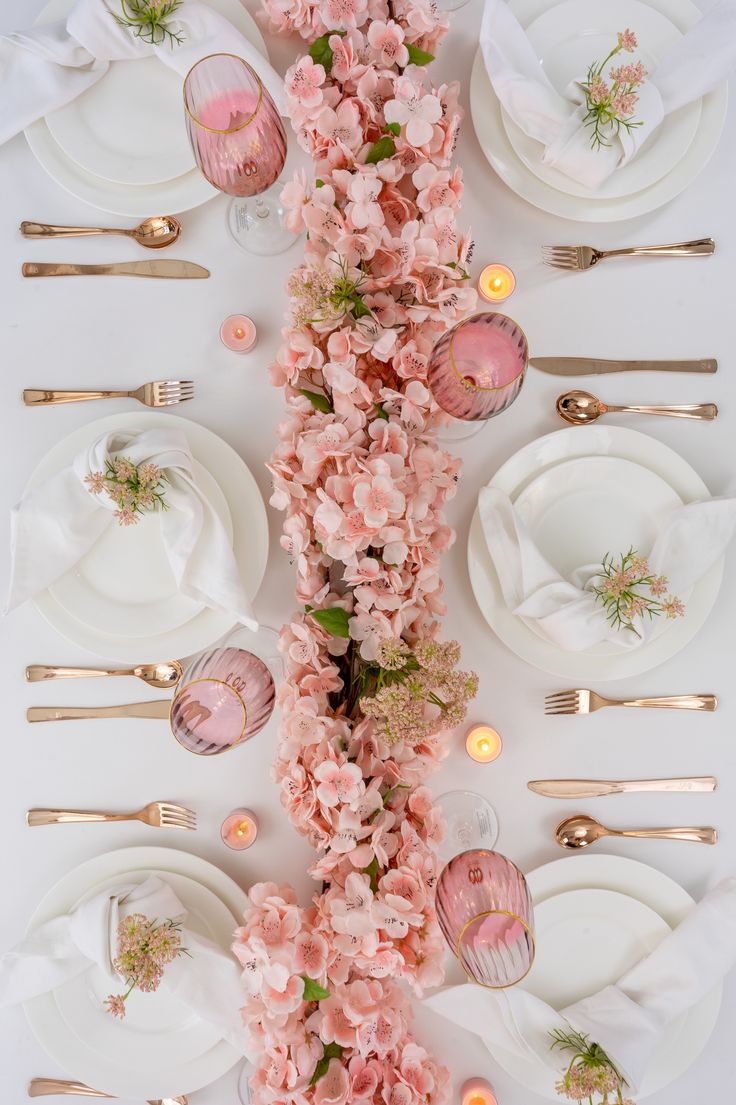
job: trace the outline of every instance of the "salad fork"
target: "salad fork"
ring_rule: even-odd
[[[688,242],[657,246],[635,247],[601,251],[587,245],[575,246],[542,246],[543,261],[550,266],[563,269],[583,271],[591,268],[602,260],[617,256],[668,256],[672,257],[691,256],[705,256],[713,254],[715,250],[715,243],[712,237]]]
[[[700,711],[714,711],[717,707],[717,698],[712,695],[688,695],[642,698],[627,700],[617,700],[606,698],[589,689],[578,689],[558,692],[545,697],[545,715],[570,714],[588,714],[607,706],[686,709]]]
[[[24,404],[29,406],[58,404],[112,398],[133,398],[146,406],[155,408],[174,405],[193,398],[194,386],[192,381],[177,381],[167,380],[147,383],[134,390],[126,391],[93,391],[26,389],[22,392]]]
[[[168,802],[151,802],[138,811],[129,813],[111,813],[94,811],[35,808],[27,811],[26,821],[29,826],[34,826],[64,823],[87,822],[140,821],[154,828],[171,828],[196,829],[196,813],[182,806]]]

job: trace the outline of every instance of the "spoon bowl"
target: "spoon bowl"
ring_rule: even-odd
[[[163,689],[170,689],[176,686],[182,677],[183,669],[179,661],[174,660],[163,663],[140,665],[132,669],[132,674],[152,687]]]
[[[608,834],[606,829],[598,822],[594,818],[582,815],[565,818],[557,827],[555,831],[555,837],[558,844],[562,847],[569,850],[578,850],[588,847],[602,837]]]
[[[175,216],[152,216],[144,220],[134,229],[127,231],[127,235],[133,238],[142,246],[154,249],[164,248],[177,240],[181,233],[181,224]]]
[[[558,397],[556,404],[557,413],[566,421],[572,424],[586,424],[595,421],[604,412],[605,408],[597,398],[588,392],[577,390],[573,390]]]

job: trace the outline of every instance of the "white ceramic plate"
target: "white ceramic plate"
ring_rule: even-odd
[[[45,119],[39,119],[24,131],[33,154],[51,178],[69,193],[95,207],[110,213],[141,219],[155,212],[176,213],[192,209],[219,194],[196,168],[155,184],[120,183],[90,172],[70,156],[55,139]],[[268,58],[265,42],[252,16],[238,0],[210,0],[212,6],[242,32],[264,57]],[[51,0],[39,16],[38,23],[47,23],[64,17],[72,6],[73,0]],[[115,62],[98,84],[102,86],[116,66],[144,66],[144,75],[149,64],[165,68],[152,58],[133,62]],[[180,101],[180,124],[185,137],[183,111]],[[89,140],[95,139],[88,127],[86,133]],[[116,87],[119,80],[114,75],[111,79]],[[120,110],[117,103],[114,115]],[[174,75],[174,81],[182,82]]]
[[[536,908],[549,898],[574,890],[597,888],[628,895],[658,913],[672,929],[693,909],[694,901],[684,889],[663,873],[642,863],[623,857],[598,854],[563,858],[540,867],[525,876]],[[682,1018],[680,1030],[674,1035],[668,1034],[655,1053],[645,1074],[637,1099],[641,1100],[669,1085],[693,1064],[705,1046],[716,1024],[721,1005],[722,987],[718,986]],[[518,1057],[494,1047],[494,1055],[504,1070],[526,1088],[548,1100],[560,1102],[550,1083],[549,1071],[529,1060],[521,1061]]]
[[[248,597],[254,599],[263,577],[268,555],[268,523],[264,503],[252,474],[235,451],[215,434],[194,422],[172,415],[153,412],[130,412],[111,416],[88,424],[57,443],[43,459],[29,481],[27,491],[62,466],[70,463],[74,456],[96,436],[116,430],[140,430],[159,425],[179,428],[185,433],[194,456],[210,474],[224,495],[232,521],[234,554]],[[200,651],[221,637],[233,624],[232,616],[205,607],[187,621],[167,632],[147,634],[136,637],[117,636],[114,629],[102,631],[81,621],[66,610],[47,589],[34,599],[36,606],[49,623],[63,636],[100,657],[123,663],[131,664],[157,660],[162,656],[186,656]]]
[[[564,652],[540,637],[506,607],[496,572],[485,544],[477,508],[471,523],[468,546],[468,563],[471,585],[481,612],[501,640],[517,655],[542,671],[574,680],[605,681],[642,673],[669,659],[687,645],[704,623],[717,598],[723,571],[723,558],[696,584],[689,599],[685,616],[668,624],[666,630],[636,649],[610,656],[601,645],[579,653]],[[708,489],[691,467],[671,449],[647,435],[621,427],[586,427],[584,437],[577,426],[560,430],[536,440],[523,448],[508,460],[488,483],[505,491],[514,501],[540,473],[572,458],[602,456],[620,457],[647,468],[666,482],[684,503],[710,497]]]
[[[106,633],[112,629],[117,636],[138,638],[167,632],[190,620],[203,608],[205,604],[179,593],[161,537],[159,513],[145,513],[136,526],[124,528],[112,523],[90,551],[76,566],[49,587],[49,591],[66,612],[99,632]],[[232,521],[227,503],[220,488],[203,466],[195,461],[193,465],[195,480],[219,516],[232,544]]]
[[[53,994],[44,994],[24,1004],[24,1010],[36,1038],[52,1059],[72,1077],[119,1097],[146,1099],[192,1093],[221,1077],[242,1058],[229,1044],[221,1040],[211,1049],[196,1057],[182,1053],[178,1062],[167,1068],[161,1066],[155,1073],[139,1071],[135,1066],[123,1065],[114,1068],[69,1028],[60,1013]],[[30,920],[28,930],[70,909],[92,887],[141,870],[183,875],[198,882],[216,895],[232,913],[235,927],[248,907],[248,897],[230,878],[211,864],[194,855],[167,848],[142,847],[124,849],[107,853],[80,865],[65,876],[46,894]]]
[[[121,992],[121,980],[114,980],[104,971],[95,966],[55,990],[54,995],[59,1012],[70,1029],[113,1067],[132,1063],[142,1072],[153,1073],[178,1061],[182,1054],[194,1058],[213,1048],[223,1037],[215,1026],[202,1020],[163,985],[152,995],[133,990],[126,1002],[126,1017],[121,1021],[110,1016],[103,1004],[110,992]],[[170,873],[164,877],[187,910],[186,928],[217,943],[224,950],[229,950],[234,929],[233,915],[228,907],[211,891],[197,882],[180,874]],[[120,881],[119,876],[92,887],[76,905]],[[132,873],[129,881],[136,884],[143,883],[151,871]]]
[[[536,177],[520,160],[509,140],[503,124],[500,105],[486,72],[482,54],[479,49],[472,69],[470,91],[471,114],[478,139],[484,154],[498,175],[518,195],[538,208],[565,218],[589,222],[614,222],[636,217],[661,207],[689,186],[707,164],[719,142],[725,119],[728,95],[726,82],[702,98],[702,112],[696,135],[685,155],[671,172],[650,186],[629,196],[588,199],[570,195],[551,187]],[[664,14],[684,33],[703,14],[690,0],[649,0],[649,6]],[[536,18],[555,6],[555,0],[510,0],[512,9],[525,29]]]
[[[639,45],[635,57],[642,60],[648,72],[652,73],[667,52],[682,35],[672,22],[658,11],[639,0],[618,0],[615,8],[603,0],[566,0],[535,19],[526,29],[528,37],[550,82],[562,96],[571,81],[585,74],[591,62],[605,57],[615,43],[617,30],[624,26],[635,28]],[[696,134],[701,113],[701,103],[699,99],[666,117],[630,163],[616,172],[597,190],[587,188],[542,162],[543,145],[525,135],[502,108],[503,125],[515,152],[533,174],[552,187],[575,196],[593,199],[627,196],[650,186],[674,169],[685,154]]]

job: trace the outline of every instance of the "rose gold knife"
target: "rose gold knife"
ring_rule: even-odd
[[[713,792],[718,785],[715,777],[697,777],[616,781],[588,779],[562,779],[534,780],[527,783],[528,789],[548,797],[566,799],[584,798],[634,792]]]
[[[28,722],[36,722],[96,718],[122,718],[169,719],[171,707],[171,699],[161,699],[144,702],[104,707],[29,707],[26,714]]]
[[[582,376],[624,372],[629,371],[666,371],[686,373],[703,373],[712,374],[717,372],[718,364],[716,359],[671,360],[622,360],[575,357],[532,357],[529,361],[530,365],[548,374],[564,376]]]
[[[124,275],[144,277],[186,279],[202,279],[210,276],[209,270],[197,264],[188,261],[171,259],[158,259],[125,263],[103,264],[35,263],[27,262],[22,264],[22,276],[29,277],[69,276],[90,275]]]

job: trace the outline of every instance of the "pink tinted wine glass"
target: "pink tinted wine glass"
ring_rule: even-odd
[[[283,210],[278,195],[279,188],[272,188],[284,167],[287,146],[285,130],[277,108],[256,72],[242,58],[229,54],[213,54],[199,60],[189,71],[184,82],[184,100],[187,131],[197,165],[205,177],[215,188],[234,197],[228,209],[228,226],[235,240],[247,251],[261,255],[279,253],[293,243],[295,236],[284,227],[282,221]]]
[[[428,384],[438,405],[456,419],[467,422],[486,420],[500,413],[513,403],[522,387],[528,362],[528,345],[523,331],[513,320],[500,313],[487,312],[474,315],[462,321],[442,336],[433,349],[428,368]]]
[[[507,988],[521,981],[531,969],[535,952],[532,899],[523,874],[512,862],[497,852],[484,849],[463,852],[450,861],[441,873],[436,889],[436,906],[439,923],[448,944],[469,977],[481,985],[493,989]]]

